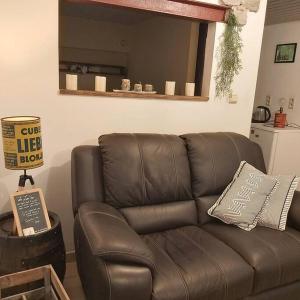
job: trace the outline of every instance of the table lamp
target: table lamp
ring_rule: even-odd
[[[14,116],[10,117],[1,118],[3,143],[3,147],[5,163],[5,167],[8,169],[17,170],[23,170],[24,174],[20,176],[19,183],[19,187],[21,188],[25,187],[26,181],[29,180],[32,186],[34,183],[33,177],[26,173],[27,170],[39,167],[43,165],[43,155],[42,148],[41,129],[40,118],[33,116]]]

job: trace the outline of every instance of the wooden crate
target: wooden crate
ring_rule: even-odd
[[[50,300],[70,300],[70,299],[65,291],[63,286],[51,265],[41,267],[37,268],[12,274],[7,275],[0,277],[0,299],[5,300],[43,300],[41,299]],[[28,285],[38,281],[43,282],[42,286],[31,290],[26,290],[21,293],[8,295],[5,291],[16,287]],[[5,297],[1,295],[6,294]]]

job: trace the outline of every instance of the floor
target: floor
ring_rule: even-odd
[[[65,289],[68,295],[71,300],[85,300],[85,298],[81,284],[77,271],[77,269],[76,262],[68,262],[67,264],[65,277],[64,284]]]

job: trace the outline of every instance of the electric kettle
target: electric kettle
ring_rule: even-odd
[[[269,121],[271,117],[271,113],[269,108],[264,106],[259,106],[254,110],[252,119],[252,123],[265,123]]]

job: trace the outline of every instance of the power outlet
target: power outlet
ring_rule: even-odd
[[[292,110],[294,109],[294,105],[295,99],[294,98],[290,98],[289,101],[289,103],[288,108]]]
[[[271,105],[271,96],[267,95],[266,98],[266,106],[270,107]]]
[[[228,101],[230,104],[236,104],[238,101],[238,95],[234,94],[234,95],[229,96]]]

